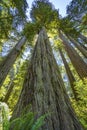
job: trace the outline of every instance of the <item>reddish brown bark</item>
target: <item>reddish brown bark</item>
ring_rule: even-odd
[[[2,101],[7,103],[12,92],[14,85],[13,79],[10,84],[6,94],[4,100]]]
[[[28,69],[28,71],[24,81],[23,89],[22,89],[20,97],[18,102],[13,113],[13,117],[11,118],[13,119],[20,116],[23,110],[27,105],[31,104],[32,111],[36,113],[37,113],[37,117],[38,117],[44,114],[48,113],[51,115],[46,118],[44,126],[39,130],[83,130],[72,108],[68,97],[65,90],[61,75],[60,74],[58,66],[52,52],[51,46],[48,39],[45,29],[43,28],[40,32],[38,38],[33,54],[32,58],[31,59],[31,63]]]
[[[79,34],[79,36],[86,44],[87,42],[87,37],[83,36],[85,35]]]
[[[79,51],[80,49],[80,52],[85,56],[83,57],[87,58],[87,51],[81,46],[80,45],[77,41],[72,38],[73,37],[68,36],[68,37],[72,43],[76,46],[76,49],[77,47]]]
[[[76,82],[76,81],[73,75],[67,62],[61,49],[59,49],[60,54],[62,58],[66,71],[68,77],[72,90],[75,100],[78,101],[78,95],[76,91],[74,83]]]
[[[25,36],[22,38],[21,39],[11,51],[7,56],[6,58],[0,66],[0,87],[1,87],[6,77],[12,66],[16,60],[16,59],[20,53],[22,48],[23,47],[25,42],[26,42],[26,40]]]
[[[86,78],[87,78],[87,65],[76,51],[72,46],[67,39],[62,33],[60,30],[59,36],[62,40],[66,51],[73,65],[81,79]]]

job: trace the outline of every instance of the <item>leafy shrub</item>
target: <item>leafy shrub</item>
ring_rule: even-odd
[[[39,117],[36,121],[35,116],[33,112],[29,112],[25,114],[23,112],[23,115],[22,113],[20,117],[13,120],[11,122],[9,121],[7,112],[4,107],[3,105],[2,110],[2,127],[4,128],[0,128],[4,130],[9,130],[11,128],[13,130],[39,130],[42,125],[44,124],[44,120],[47,115],[46,114],[40,117]]]
[[[10,126],[12,126],[12,129],[15,130],[39,130],[42,125],[44,124],[44,120],[46,116],[47,115],[44,115],[40,117],[36,120],[35,119],[34,114],[31,112],[30,112],[26,114],[18,118],[17,118],[10,123]]]
[[[72,104],[79,119],[85,130],[87,130],[87,79],[83,79],[85,80],[79,80],[79,81],[75,83],[75,87],[77,91],[78,95],[78,99],[80,99],[76,102],[75,100],[72,100]]]

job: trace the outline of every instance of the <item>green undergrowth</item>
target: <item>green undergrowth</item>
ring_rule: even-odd
[[[78,101],[72,100],[71,101],[77,115],[79,120],[84,128],[84,130],[87,130],[87,79],[84,78],[83,80],[79,80],[79,81],[75,83],[75,87],[77,91],[78,95]]]
[[[2,114],[1,111],[0,112],[2,116],[2,119],[0,121],[0,130],[38,130],[43,126],[45,122],[45,118],[47,117],[47,114],[45,114],[41,116],[37,119],[35,119],[35,115],[36,116],[33,112],[29,112],[25,114],[23,114],[19,117],[11,121],[9,121],[8,116],[8,114],[3,105],[1,108],[1,104],[0,107],[2,111]]]

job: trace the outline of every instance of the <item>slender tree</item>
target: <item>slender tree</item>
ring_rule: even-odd
[[[87,52],[87,47],[86,47],[84,42],[82,41],[80,41],[81,39],[80,40],[77,38],[74,39],[79,43],[81,47],[85,49]]]
[[[81,34],[81,30],[80,29],[78,30],[77,26],[76,26],[74,21],[69,21],[71,20],[67,17],[66,17],[60,20],[60,30],[61,30],[68,36],[72,36],[70,37],[74,38],[74,40],[78,41],[80,44],[81,45],[82,45],[84,49],[85,47],[86,51],[87,49],[85,45],[87,42],[87,37],[85,37],[85,36]],[[82,44],[79,42],[82,41],[83,41]],[[78,48],[81,50],[79,46]],[[77,40],[77,39],[78,39],[79,40]]]
[[[10,70],[16,59],[20,53],[22,48],[23,47],[25,42],[26,42],[26,37],[25,36],[21,38],[21,39],[11,51],[7,56],[6,58],[0,66],[0,87],[1,87],[7,75]]]
[[[44,125],[41,129],[42,130],[83,130],[83,129],[78,121],[78,120],[72,108],[68,97],[65,90],[61,75],[60,74],[58,66],[54,57],[52,51],[47,35],[45,30],[44,28],[40,31],[36,45],[31,59],[31,63],[28,69],[28,71],[24,81],[23,89],[22,89],[20,97],[18,102],[13,113],[13,115],[12,119],[13,119],[20,116],[23,110],[27,105],[31,104],[31,108],[36,114],[37,112],[37,117],[47,113],[51,114],[46,118],[46,121]]]
[[[3,101],[7,103],[12,92],[14,85],[14,84],[13,80],[12,80],[9,85],[9,87],[5,96],[4,100]]]
[[[66,71],[68,77],[72,90],[75,100],[78,101],[78,95],[76,91],[74,83],[76,82],[76,81],[73,75],[67,62],[65,57],[64,56],[63,51],[62,53],[62,49],[59,48],[59,51],[63,61]]]
[[[77,41],[70,36],[68,36],[68,37],[72,43],[76,46],[76,49],[77,47],[79,51],[80,49],[80,52],[85,56],[83,57],[87,58],[87,51],[81,46],[80,45]]]
[[[59,35],[59,36],[62,40],[65,47],[66,52],[67,52],[70,59],[77,72],[81,79],[84,79],[82,78],[87,77],[87,65],[79,55],[76,51],[71,45],[69,42],[62,33],[60,30]]]
[[[81,38],[86,44],[87,42],[87,37],[83,36],[85,35],[79,34],[79,38]]]

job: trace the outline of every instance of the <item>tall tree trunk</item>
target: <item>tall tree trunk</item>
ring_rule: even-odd
[[[75,100],[78,101],[78,95],[75,88],[74,84],[76,81],[73,75],[67,62],[61,49],[59,47],[59,51],[63,61],[66,71],[68,77],[72,90]]]
[[[70,102],[65,90],[62,78],[60,74],[58,66],[52,52],[51,46],[48,39],[45,29],[44,28],[40,31],[32,57],[30,66],[28,69],[28,71],[24,81],[23,89],[22,89],[20,97],[18,102],[13,113],[13,115],[12,119],[13,119],[20,116],[23,110],[27,105],[31,104],[33,112],[37,113],[37,117],[38,117],[46,113],[50,113],[50,116],[47,117],[44,126],[39,130],[83,130],[79,122],[78,121],[76,116],[73,110],[72,109]]]
[[[14,85],[13,79],[10,84],[6,94],[4,100],[2,101],[7,103],[12,92]]]
[[[80,50],[80,52],[85,56],[83,57],[87,58],[87,51],[82,47],[81,47],[79,43],[70,36],[68,36],[68,37],[73,44],[75,45],[78,50]]]
[[[74,35],[71,35],[71,37],[75,39],[75,41],[77,41],[83,49],[84,48],[87,51],[87,47],[85,45],[86,45],[85,43],[80,36],[77,37],[77,36]],[[70,35],[69,35],[70,36]]]
[[[1,87],[7,75],[10,70],[16,59],[20,53],[23,46],[26,41],[25,35],[24,37],[21,38],[21,39],[11,51],[7,56],[6,58],[0,66],[0,87]]]
[[[69,42],[62,33],[60,30],[59,36],[62,40],[65,47],[65,49],[71,61],[77,72],[81,79],[86,78],[87,78],[87,65],[79,55],[76,51],[71,45]]]
[[[79,34],[79,38],[81,38],[86,44],[87,42],[87,37],[83,36],[85,35]]]
[[[80,40],[76,38],[75,40],[79,43],[81,47],[83,47],[87,52],[87,47],[85,45],[83,41],[83,43],[79,41]]]

